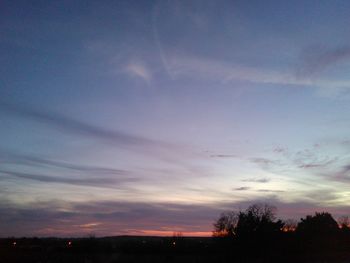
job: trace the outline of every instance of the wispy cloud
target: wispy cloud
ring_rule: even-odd
[[[150,84],[152,80],[152,74],[148,67],[143,62],[139,61],[132,61],[126,65],[125,70],[130,76],[132,76],[143,79],[146,83]]]
[[[110,188],[120,188],[121,186],[125,187],[125,184],[139,181],[139,177],[132,173],[131,171],[111,168],[102,167],[90,165],[75,164],[42,158],[35,156],[0,152],[0,160],[4,168],[0,169],[1,180],[8,180],[12,178],[17,178],[45,183],[57,183],[74,185],[87,186]],[[59,176],[50,172],[52,168],[59,168]],[[27,172],[19,172],[15,169],[19,165]]]
[[[334,163],[337,159],[338,158],[333,158],[335,159],[321,161],[317,162],[309,163],[305,163],[301,164],[298,166],[299,168],[308,169],[321,168],[325,168]]]
[[[300,76],[309,77],[322,72],[328,68],[342,61],[350,60],[350,46],[345,46],[333,48],[319,47],[312,46],[307,48],[302,52],[301,56],[301,60],[302,60],[301,64],[298,68],[297,74]]]
[[[343,172],[348,173],[350,173],[350,163],[349,165],[345,165],[343,168]]]
[[[186,57],[178,55],[174,55],[168,58],[169,69],[170,69],[174,77],[193,77],[197,76],[199,79],[203,79],[211,81],[219,82],[223,84],[233,81],[242,81],[261,84],[276,84],[280,86],[287,85],[308,87],[313,88],[317,88],[321,90],[320,94],[332,96],[339,91],[350,88],[350,80],[346,79],[340,80],[332,80],[317,78],[307,78],[298,76],[291,70],[286,71],[276,70],[271,70],[263,68],[243,66],[238,64],[231,63],[210,59],[194,57]],[[332,92],[325,92],[325,90],[332,90]]]
[[[50,176],[41,174],[33,173],[28,173],[12,171],[0,169],[0,175],[2,175],[0,178],[4,179],[4,176],[30,180],[46,183],[57,183],[75,185],[88,186],[110,188],[117,188],[121,186],[122,183],[125,187],[125,183],[129,183],[138,181],[140,179],[134,178],[125,178],[107,177],[97,176],[93,177],[89,177],[69,178],[60,176]]]
[[[271,179],[267,178],[251,178],[242,180],[243,182],[247,182],[262,183],[267,183],[271,181]]]
[[[296,183],[303,187],[306,186],[314,191],[318,190],[323,184],[336,189],[339,182],[350,182],[350,166],[347,165],[348,157],[344,156],[343,152],[328,151],[325,153],[325,147],[319,143],[314,143],[309,147],[298,150],[293,150],[285,148],[275,148],[270,152],[266,153],[270,158],[250,158],[249,161],[259,165],[263,169],[267,171],[283,177]],[[338,146],[343,144],[343,140],[342,142],[337,142]],[[345,195],[343,199],[343,203],[346,199]],[[293,180],[290,176],[296,177]],[[314,199],[311,195],[310,198]],[[336,191],[340,192],[340,189]],[[302,195],[306,195],[304,192]]]
[[[273,152],[278,153],[284,153],[288,151],[288,149],[280,146],[278,146],[274,148],[273,151]]]
[[[232,190],[239,191],[245,191],[250,189],[250,187],[237,187],[239,188],[235,188]]]
[[[323,174],[325,177],[331,179],[329,180],[334,180],[345,183],[349,183],[350,181],[350,164],[346,164],[348,165],[344,165],[336,172],[335,172],[332,174],[323,173]]]
[[[65,116],[65,115],[47,110],[41,111],[28,107],[15,105],[4,102],[0,100],[0,110],[21,118],[34,121],[45,125],[56,130],[75,135],[82,136],[104,143],[107,145],[129,150],[138,154],[143,154],[156,159],[179,167],[187,172],[199,174],[208,174],[208,170],[190,163],[194,160],[203,159],[204,155],[198,153],[192,145],[186,145],[179,143],[168,142],[149,138],[118,130],[112,130],[104,128],[98,126]],[[102,171],[96,167],[79,167],[75,165],[46,160],[47,164],[59,166],[65,166],[71,169],[96,169]],[[44,162],[44,160],[37,160],[28,158],[27,161],[39,161]],[[123,171],[113,171],[119,173]]]
[[[258,158],[251,158],[250,161],[254,163],[265,165],[268,165],[276,163],[274,162],[276,161],[269,159],[265,158],[261,158],[262,157]]]
[[[312,172],[312,171],[316,172],[321,170],[319,169],[329,169],[336,165],[339,160],[339,156],[333,155],[325,155],[323,151],[320,150],[320,145],[316,143],[308,148],[293,151],[283,147],[277,147],[272,149],[273,156],[269,155],[270,153],[266,153],[271,157],[268,158],[260,157],[253,158],[247,159],[251,162],[257,164],[264,169],[271,171],[293,170],[294,172],[298,170],[302,170]]]
[[[292,161],[298,168],[307,169],[323,168],[327,168],[336,162],[339,158],[337,157],[332,157],[325,155],[323,155],[318,151],[312,148],[313,149],[306,149],[298,151],[293,155],[292,160]]]
[[[209,156],[212,158],[236,158],[237,156],[238,155],[228,154],[213,154]]]
[[[169,64],[171,65],[171,69],[174,76],[198,76],[205,79],[211,78],[209,79],[226,83],[232,80],[238,80],[261,83],[290,84],[296,84],[300,82],[287,74],[283,74],[279,72],[264,70],[258,68],[244,67],[240,65],[216,60],[192,57],[172,56],[169,60]]]
[[[103,174],[114,175],[126,175],[130,174],[130,171],[119,169],[109,168],[90,165],[82,165],[76,164],[43,158],[38,157],[33,155],[29,155],[17,154],[6,152],[0,152],[0,159],[3,164],[9,163],[12,164],[21,164],[31,166],[53,167],[60,168],[77,171],[84,173],[99,175]]]
[[[28,119],[31,119],[35,121],[40,122],[53,127],[57,129],[83,136],[86,136],[103,141],[108,142],[108,144],[126,147],[142,147],[158,148],[156,147],[164,148],[171,147],[171,144],[135,135],[121,131],[105,129],[79,120],[74,119],[58,113],[47,111],[43,112],[32,108],[14,105],[0,101],[0,110]]]
[[[324,187],[326,188],[314,190],[307,193],[305,193],[305,197],[309,198],[311,200],[320,204],[332,204],[336,203],[339,198],[338,194],[334,191],[334,188],[330,187]]]
[[[259,189],[256,191],[260,192],[269,193],[279,193],[286,192],[282,190],[278,190],[264,189]]]

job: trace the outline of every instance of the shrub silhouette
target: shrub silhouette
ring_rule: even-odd
[[[283,226],[283,222],[275,219],[275,208],[267,204],[253,204],[244,211],[240,211],[239,213],[231,212],[222,213],[218,220],[214,224],[214,236],[231,237],[236,237],[240,239],[245,239],[256,238],[260,236],[270,236],[281,231]]]
[[[314,215],[309,215],[301,219],[297,226],[296,232],[302,245],[303,249],[313,251],[317,250],[321,254],[332,254],[328,251],[334,250],[338,245],[338,238],[339,230],[338,223],[334,219],[330,213],[324,212],[318,213],[317,211]]]
[[[311,236],[319,238],[321,236],[327,236],[336,234],[339,230],[338,224],[335,220],[330,213],[325,212],[321,212],[321,213],[316,212],[314,216],[310,215],[306,216],[306,218],[301,218],[301,220],[298,224],[296,230],[298,234],[305,236]]]
[[[238,214],[234,212],[225,212],[220,215],[220,216],[218,220],[214,223],[214,227],[213,236],[216,237],[234,237],[236,234],[236,228],[238,220]]]
[[[283,221],[284,225],[282,229],[283,232],[290,233],[295,231],[298,223],[295,219],[287,219]]]
[[[342,231],[343,232],[349,232],[350,230],[350,220],[348,216],[343,216],[338,219],[338,224]]]
[[[240,238],[248,238],[262,236],[273,235],[273,234],[281,231],[283,224],[281,220],[275,221],[275,208],[267,204],[255,204],[247,208],[246,212],[240,212],[236,230],[237,236]]]

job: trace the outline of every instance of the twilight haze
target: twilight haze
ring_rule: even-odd
[[[0,163],[0,236],[43,236],[170,235],[174,232],[195,236],[211,235],[212,224],[222,211],[245,208],[255,202],[267,202],[278,207],[278,216],[285,218],[298,218],[314,211],[330,211],[336,218],[350,213],[350,1],[260,1],[2,1],[0,5]]]

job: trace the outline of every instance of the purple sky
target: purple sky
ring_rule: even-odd
[[[254,202],[267,202],[278,207],[278,217],[296,219],[316,211],[329,211],[336,217],[350,214],[350,31],[350,1],[304,1],[36,1],[1,1],[0,8],[0,236],[100,236],[126,234],[149,235],[168,235],[179,231],[186,235],[210,235],[213,223],[222,211],[244,209]]]

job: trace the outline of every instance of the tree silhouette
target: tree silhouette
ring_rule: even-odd
[[[287,219],[283,221],[284,225],[282,229],[283,232],[294,232],[296,230],[298,222],[294,219]]]
[[[314,216],[310,215],[306,216],[306,218],[301,218],[301,221],[298,223],[296,231],[300,234],[306,236],[315,236],[313,237],[328,236],[337,233],[339,229],[338,224],[335,220],[330,213],[325,212],[321,212],[321,213],[316,212]]]
[[[260,236],[270,236],[281,231],[284,223],[280,220],[276,221],[275,214],[275,207],[271,206],[267,204],[253,204],[244,212],[239,213],[238,221],[236,229],[237,236],[240,238],[256,238]]]
[[[338,245],[337,243],[339,231],[339,226],[330,213],[324,212],[318,213],[317,211],[314,215],[309,215],[305,218],[301,218],[301,220],[298,224],[296,231],[299,239],[302,246],[305,250],[315,251],[319,251],[320,255],[331,255],[330,251],[335,249]]]
[[[273,234],[281,231],[284,223],[280,220],[276,221],[275,218],[275,208],[267,204],[253,204],[244,211],[240,211],[239,213],[231,212],[222,213],[219,218],[214,224],[214,228],[213,235],[223,237],[236,237],[242,239],[248,239],[252,237],[273,235]]]
[[[214,227],[213,236],[218,237],[232,237],[236,235],[236,228],[238,220],[238,214],[234,212],[225,212],[220,215],[220,216],[216,222],[214,223]]]
[[[338,219],[338,223],[339,227],[343,230],[341,231],[350,231],[350,220],[348,216],[343,216]]]

